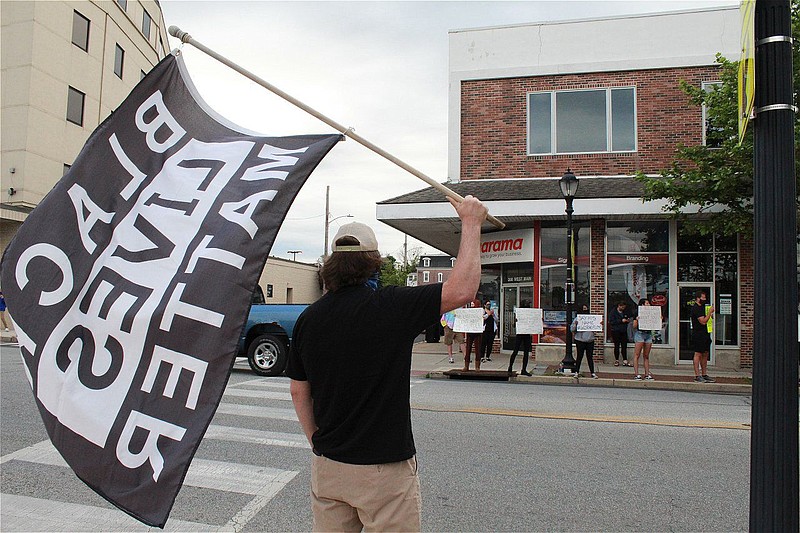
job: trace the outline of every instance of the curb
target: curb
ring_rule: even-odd
[[[752,386],[743,384],[710,383],[700,384],[693,382],[659,381],[637,381],[629,379],[601,378],[597,379],[582,377],[536,375],[531,377],[525,376],[518,376],[510,377],[508,381],[512,383],[571,386],[617,388],[667,390],[686,392],[711,393],[741,395],[752,395]],[[423,375],[429,379],[437,379],[444,380],[452,378],[445,375],[443,371],[432,371]]]

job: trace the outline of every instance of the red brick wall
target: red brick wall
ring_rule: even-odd
[[[604,307],[605,295],[606,291],[605,284],[606,277],[605,266],[605,234],[606,222],[602,219],[593,219],[591,222],[591,254],[590,287],[590,310],[591,314],[603,315],[605,311]],[[603,361],[604,355],[605,332],[595,335],[594,358],[595,361]]]
[[[753,350],[754,332],[753,328],[754,316],[754,250],[752,237],[740,236],[739,250],[740,294],[739,308],[740,312],[740,367],[753,368]]]
[[[677,144],[699,144],[702,140],[702,116],[700,107],[691,105],[679,86],[680,78],[698,86],[704,81],[718,80],[717,66],[578,74],[463,81],[461,87],[461,179],[544,177],[561,176],[568,166],[578,175],[630,175],[639,170],[649,173],[655,173],[667,168],[672,161]],[[527,109],[526,94],[533,91],[636,86],[638,151],[631,153],[578,154],[527,156]]]

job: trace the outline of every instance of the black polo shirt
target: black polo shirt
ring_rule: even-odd
[[[286,373],[291,379],[310,382],[315,420],[318,428],[312,439],[315,451],[331,459],[352,464],[379,464],[406,460],[416,454],[411,426],[409,378],[411,366],[411,352],[415,337],[427,327],[439,320],[442,284],[435,284],[416,287],[387,287],[374,291],[366,286],[351,286],[326,294],[302,313],[295,325]]]

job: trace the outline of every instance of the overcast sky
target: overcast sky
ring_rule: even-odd
[[[160,0],[166,24],[178,26],[199,41],[362,136],[440,182],[447,181],[447,126],[448,30],[558,20],[566,20],[737,4],[736,0],[698,1],[562,1],[462,2],[352,2],[194,1]],[[404,235],[375,219],[375,202],[427,187],[425,183],[350,139],[334,148],[309,179],[294,202],[270,255],[292,259],[287,250],[303,250],[295,259],[313,264],[323,253],[324,238],[325,189],[329,185],[331,218],[330,239],[341,225],[355,219],[374,227],[382,253],[402,258]],[[274,136],[333,132],[329,127],[190,46],[184,45],[184,58],[192,78],[203,98],[219,113],[245,128]],[[409,237],[409,250],[436,254],[434,249]],[[172,48],[181,43],[171,37]]]

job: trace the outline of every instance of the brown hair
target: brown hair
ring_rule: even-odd
[[[328,257],[323,266],[321,274],[325,287],[330,291],[335,291],[343,287],[364,284],[373,273],[379,270],[383,262],[379,252],[375,251],[368,252],[335,252]],[[346,236],[336,240],[336,245],[359,245],[358,239]]]

